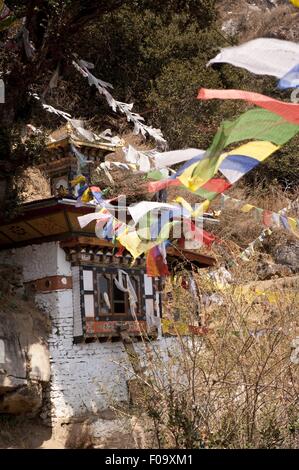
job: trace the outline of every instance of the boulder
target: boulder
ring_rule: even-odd
[[[272,255],[276,263],[287,266],[295,273],[299,272],[299,241],[290,241],[286,244],[280,244],[276,246],[272,253]]]
[[[26,360],[17,336],[14,332],[10,319],[0,314],[0,347],[1,351],[0,358],[0,394],[14,391],[16,388],[21,387],[27,384],[26,367]]]
[[[293,272],[290,268],[290,267],[280,264],[271,263],[267,261],[263,262],[261,262],[257,267],[257,271],[258,277],[261,281],[268,280],[273,278],[277,278],[292,276]]]
[[[23,385],[10,392],[0,395],[0,413],[13,414],[18,415],[25,414],[36,415],[42,405],[42,387],[40,383],[27,382],[26,385]]]
[[[45,344],[35,343],[28,346],[29,378],[33,380],[45,383],[49,382],[50,378],[50,369],[49,354],[48,349]]]
[[[43,390],[50,379],[50,367],[48,349],[46,340],[49,330],[49,322],[45,314],[39,311],[33,303],[25,300],[14,291],[19,287],[19,270],[14,267],[0,266],[0,290],[3,294],[0,309],[0,413],[15,414],[25,414],[36,415],[42,404]]]

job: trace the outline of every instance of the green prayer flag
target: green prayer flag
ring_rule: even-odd
[[[160,180],[166,177],[159,170],[153,170],[147,173],[147,178],[152,179],[156,181]]]
[[[291,123],[287,121],[280,116],[264,109],[252,109],[244,113],[236,119],[232,121],[224,121],[221,125],[204,157],[193,170],[192,177],[200,176],[204,171],[206,178],[211,178],[215,171],[218,161],[220,155],[228,145],[242,141],[251,139],[269,141],[277,145],[282,145],[287,142],[299,132],[299,126]]]

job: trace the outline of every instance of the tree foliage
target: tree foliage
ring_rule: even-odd
[[[125,119],[112,112],[94,88],[90,87],[72,66],[74,54],[95,64],[94,75],[114,84],[113,96],[128,102],[135,102],[135,110],[142,114],[148,123],[161,128],[171,148],[190,146],[207,147],[222,119],[232,118],[247,108],[244,103],[214,101],[201,103],[196,98],[198,87],[240,88],[275,94],[274,82],[253,76],[247,72],[225,65],[206,69],[206,62],[223,47],[232,44],[234,39],[224,37],[219,28],[214,0],[170,0],[162,1],[140,0],[81,1],[77,0],[7,0],[8,5],[19,19],[26,17],[25,26],[29,32],[29,38],[35,50],[33,57],[29,59],[21,42],[16,43],[15,34],[20,27],[20,19],[15,27],[0,33],[0,41],[3,46],[0,52],[0,73],[5,82],[6,90],[6,106],[0,106],[0,158],[11,162],[10,172],[17,165],[25,165],[32,160],[32,150],[20,152],[20,137],[23,127],[29,122],[48,131],[56,128],[60,123],[59,118],[42,111],[38,103],[30,97],[30,92],[36,92],[48,103],[68,112],[73,116],[83,118],[100,128],[108,125],[117,133],[127,125]],[[48,86],[55,71],[58,76],[57,87]],[[285,171],[280,161],[279,171]],[[291,147],[282,151],[286,154]]]

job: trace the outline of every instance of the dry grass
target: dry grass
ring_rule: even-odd
[[[243,213],[228,202],[222,211],[219,219],[221,224],[211,226],[210,229],[225,243],[234,243],[241,249],[243,249],[260,235],[264,227],[260,219],[254,211],[247,213]],[[264,188],[260,185],[255,188],[240,184],[225,193],[231,197],[260,208],[277,212],[298,199],[299,194],[285,191],[278,185],[274,185]],[[298,217],[298,204],[294,204],[294,207],[287,212],[287,216],[293,216]],[[213,203],[211,208],[218,211],[221,207],[218,197]],[[287,232],[281,231],[283,237],[287,240],[289,236]]]
[[[242,32],[242,41],[247,41],[259,37],[274,37],[278,39],[293,41],[298,41],[299,37],[298,25],[299,17],[298,11],[289,4],[287,5],[281,5],[274,9],[263,13],[257,12],[253,12],[250,16],[250,22],[244,21],[244,28]]]
[[[261,296],[240,293],[234,290],[217,292],[216,286],[205,282],[201,276],[197,279],[199,290],[217,294],[218,302],[200,304],[201,316],[209,330],[203,337],[177,335],[172,341],[158,346],[154,344],[146,348],[146,373],[138,377],[141,384],[147,383],[144,389],[144,406],[141,412],[151,419],[151,429],[155,434],[158,448],[299,448],[299,381],[298,366],[291,361],[292,341],[299,335],[298,307],[298,293],[282,289],[274,303]],[[173,287],[176,311],[180,311],[185,322],[194,322],[194,298],[190,299],[177,282]]]
[[[43,172],[37,168],[30,167],[21,171],[15,178],[14,184],[18,190],[19,195],[20,199],[23,203],[47,198],[51,196],[51,191],[50,184],[49,180]]]
[[[241,0],[232,0],[224,2],[218,2],[218,9],[221,23],[231,20],[236,24],[238,33],[239,40],[243,42],[260,37],[273,37],[293,41],[298,41],[299,33],[297,28],[299,16],[298,10],[287,1],[281,0],[275,8],[269,8],[270,4],[265,0],[257,0],[253,1]]]

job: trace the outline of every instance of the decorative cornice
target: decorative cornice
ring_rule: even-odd
[[[128,251],[125,250],[119,255],[119,247],[100,239],[93,240],[92,238],[88,239],[87,237],[78,237],[77,242],[73,240],[71,241],[60,242],[60,245],[64,250],[66,254],[66,259],[74,265],[98,265],[131,267],[134,260]],[[143,256],[136,259],[134,263],[134,267],[145,268],[145,257]]]

